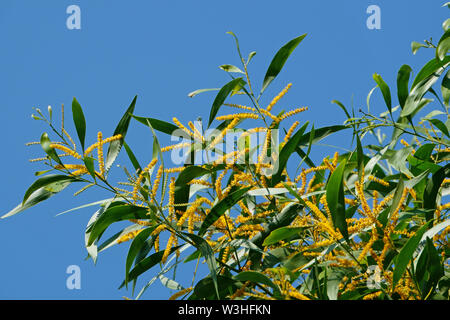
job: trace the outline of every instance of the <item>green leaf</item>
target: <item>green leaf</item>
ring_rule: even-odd
[[[408,87],[410,77],[412,70],[410,66],[405,64],[399,69],[397,77],[397,91],[399,103],[402,109],[404,106],[407,98],[409,94],[409,85]]]
[[[262,273],[255,271],[243,271],[233,277],[237,280],[243,282],[249,281],[254,283],[258,283],[271,287],[274,291],[274,295],[280,295],[280,291],[279,287],[270,280],[267,276]]]
[[[128,128],[131,118],[133,112],[136,104],[137,96],[135,96],[133,100],[119,122],[113,134],[114,135],[122,134],[122,138],[118,140],[112,141],[109,145],[105,162],[105,168],[106,172],[108,172],[119,153],[123,144]]]
[[[124,140],[123,145],[130,160],[132,164],[136,171],[137,172],[142,170],[141,166],[138,161],[131,149],[125,141]]]
[[[339,166],[335,169],[331,175],[327,184],[326,195],[326,199],[331,213],[333,225],[338,228],[346,240],[348,240],[348,233],[345,212],[344,188],[343,181],[343,176],[346,164],[346,160],[344,159]]]
[[[95,179],[96,179],[94,163],[94,158],[90,157],[85,157],[84,156],[83,161],[89,173],[95,181]]]
[[[32,193],[41,188],[44,188],[50,185],[55,185],[55,183],[62,182],[69,182],[80,181],[75,177],[63,175],[51,174],[53,175],[48,175],[38,179],[31,185],[25,193],[24,197],[22,201],[22,205],[25,205],[24,204],[31,195]]]
[[[17,206],[6,214],[1,217],[3,219],[11,216],[21,212],[45,200],[66,188],[71,182],[67,181],[62,182],[57,182],[50,184],[35,191],[30,195],[25,203],[22,203]]]
[[[72,109],[73,119],[79,139],[83,150],[84,151],[85,140],[86,128],[86,123],[84,115],[81,106],[76,99],[77,98],[73,98],[72,105]]]
[[[209,88],[205,89],[199,89],[189,93],[188,96],[188,97],[192,97],[191,98],[201,93],[211,91],[218,91],[221,89],[219,88]]]
[[[445,75],[443,78],[441,86],[441,90],[444,104],[447,106],[449,106],[450,96],[450,69]]]
[[[62,165],[62,162],[54,149],[50,147],[51,143],[47,133],[43,133],[40,140],[41,146],[45,152],[49,155],[49,157],[55,161],[59,164]]]
[[[437,59],[433,59],[428,62],[419,72],[416,76],[412,85],[412,89],[413,89],[421,82],[427,78],[433,75],[438,70],[446,65],[450,62],[450,57],[445,57],[443,61],[441,61]]]
[[[450,49],[450,29],[448,30],[447,30],[441,38],[437,46],[436,52],[436,56],[439,60],[443,60],[447,54]]]
[[[277,183],[281,181],[281,175],[283,171],[287,164],[288,160],[291,155],[299,145],[301,141],[304,136],[303,134],[306,129],[308,123],[307,121],[283,147],[275,164],[275,168],[277,168],[277,172],[272,176],[272,185],[276,185]]]
[[[245,188],[239,189],[234,192],[230,193],[230,194],[220,201],[211,209],[209,213],[204,220],[202,224],[198,233],[201,237],[205,233],[210,226],[220,218],[223,214],[240,200],[246,193],[252,187],[247,187]]]
[[[188,237],[194,242],[196,247],[202,254],[205,259],[207,264],[210,271],[210,275],[213,281],[216,292],[218,299],[220,299],[219,291],[218,287],[217,278],[217,267],[214,252],[206,240],[196,235],[188,233],[182,233]]]
[[[412,53],[415,54],[416,54],[419,49],[423,47],[427,47],[427,45],[414,41],[411,44]]]
[[[254,51],[250,52],[250,53],[247,60],[246,65],[248,65],[252,58],[256,55],[256,51]]]
[[[282,69],[288,58],[301,41],[307,36],[304,34],[291,40],[282,47],[279,50],[275,55],[271,62],[267,71],[265,75],[260,95],[264,92],[268,85],[272,82]]]
[[[147,126],[149,122],[153,128],[158,131],[171,135],[177,130],[179,129],[176,125],[160,120],[152,118],[141,117],[133,115],[132,116],[132,117],[141,123]]]
[[[449,132],[445,124],[441,121],[437,119],[428,119],[428,121],[432,123],[434,125],[443,133],[448,137],[450,138]]]
[[[133,262],[138,254],[140,250],[145,244],[148,237],[149,237],[156,227],[157,226],[153,227],[147,228],[146,229],[142,231],[134,238],[127,255],[126,261],[125,272],[125,284],[127,285],[129,281],[129,272],[132,266]]]
[[[343,110],[346,115],[348,119],[351,118],[351,117],[346,108],[341,102],[336,100],[332,100],[331,103],[335,103],[336,104]]]
[[[220,108],[223,104],[230,93],[238,88],[242,88],[245,84],[245,80],[244,82],[242,78],[237,78],[232,80],[223,86],[219,91],[212,105],[209,118],[208,127],[209,128]]]
[[[263,243],[263,246],[266,246],[271,245],[280,241],[281,240],[287,239],[299,234],[300,233],[305,230],[306,227],[281,227],[271,232],[268,237],[266,237]]]
[[[233,65],[226,64],[224,65],[219,66],[219,68],[227,72],[236,73],[240,73],[245,74],[244,72],[237,67]]]
[[[390,90],[388,86],[379,74],[375,74],[374,73],[373,78],[380,88],[381,91],[387,107],[392,116],[392,102]]]
[[[114,222],[132,219],[144,219],[148,218],[147,211],[148,213],[148,208],[135,206],[126,204],[128,205],[121,205],[112,207],[105,211],[93,225],[90,234],[89,238],[88,245],[90,245]]]
[[[423,209],[430,209],[429,213],[426,216],[427,221],[433,220],[434,212],[436,208],[436,199],[441,185],[444,179],[450,177],[450,164],[448,164],[440,169],[432,175],[431,179],[428,180],[427,185],[424,192],[424,196]]]
[[[162,250],[157,252],[142,260],[137,264],[134,267],[129,273],[128,278],[128,282],[135,280],[142,274],[156,265],[161,262],[165,250]],[[182,245],[171,248],[170,253],[170,254],[178,249],[183,246]],[[126,285],[125,281],[123,281],[123,282],[119,288],[119,289]]]
[[[418,230],[413,237],[411,237],[403,247],[400,252],[396,258],[395,264],[395,268],[393,274],[393,278],[392,287],[394,288],[404,273],[410,260],[411,260],[416,249],[420,241],[422,236],[428,228],[428,222]]]

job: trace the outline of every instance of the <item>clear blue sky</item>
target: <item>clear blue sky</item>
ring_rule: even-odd
[[[371,75],[378,72],[394,90],[397,71],[402,64],[412,65],[414,71],[430,58],[431,51],[423,50],[413,57],[410,47],[411,40],[421,41],[430,37],[437,40],[442,33],[441,24],[448,16],[449,10],[440,7],[445,1],[377,0],[315,1],[181,1],[31,0],[2,0],[0,4],[0,89],[2,151],[1,164],[2,174],[0,214],[6,213],[20,202],[25,190],[35,179],[33,173],[43,167],[28,162],[29,158],[40,156],[40,147],[24,147],[26,142],[35,141],[47,127],[41,122],[31,120],[32,107],[46,108],[50,104],[58,116],[61,103],[65,103],[68,110],[73,96],[83,105],[88,127],[87,140],[92,143],[98,130],[108,136],[135,94],[139,95],[135,114],[171,121],[174,115],[184,122],[200,117],[207,118],[215,94],[207,93],[191,99],[186,95],[197,88],[220,87],[230,79],[218,66],[222,64],[238,64],[233,38],[225,33],[230,30],[238,35],[244,56],[251,51],[257,51],[249,70],[254,80],[253,86],[260,87],[266,68],[277,49],[287,41],[304,33],[309,34],[290,58],[281,74],[266,92],[266,99],[279,92],[288,82],[294,85],[282,103],[294,106],[309,106],[310,110],[301,117],[314,122],[316,127],[341,123],[345,120],[344,113],[329,101],[336,99],[350,107],[353,95],[355,108],[364,107],[366,96],[375,85]],[[78,205],[104,198],[107,194],[91,191],[74,198],[75,187],[68,190],[25,212],[0,222],[0,299],[119,299],[123,296],[131,296],[131,292],[117,289],[124,276],[124,262],[129,243],[118,246],[102,253],[96,266],[89,260],[85,260],[84,229],[94,209],[81,210],[54,218],[57,213]],[[151,155],[149,132],[140,124],[133,122],[127,139],[143,164]],[[82,275],[82,290],[67,290],[66,285],[66,267],[73,264],[80,265]],[[81,7],[81,30],[68,30],[66,26],[66,8],[73,3]],[[369,30],[366,26],[366,9],[371,3],[381,7],[381,30]],[[157,283],[143,297],[150,299],[165,299],[169,291]],[[380,92],[375,92],[372,109],[376,112],[385,111]],[[336,139],[336,143],[348,148],[349,141]],[[67,126],[73,129],[68,112]]]

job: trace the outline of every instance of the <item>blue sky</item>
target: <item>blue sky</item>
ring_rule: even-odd
[[[265,102],[291,81],[294,85],[282,102],[287,106],[309,106],[309,111],[298,118],[313,121],[316,127],[341,123],[346,119],[343,112],[329,101],[336,99],[349,106],[366,108],[366,96],[375,85],[372,74],[379,72],[394,91],[397,71],[402,64],[410,64],[415,72],[433,55],[431,51],[423,50],[412,56],[410,42],[432,38],[437,41],[442,33],[441,23],[448,17],[448,10],[440,7],[444,1],[391,0],[303,1],[169,1],[43,0],[39,1],[3,0],[0,4],[0,35],[3,44],[0,53],[0,77],[2,121],[1,131],[3,147],[1,162],[3,180],[0,214],[6,213],[20,202],[25,190],[35,179],[33,173],[44,168],[38,164],[29,164],[28,159],[41,156],[40,147],[25,147],[25,142],[36,141],[47,128],[42,122],[31,120],[32,107],[46,108],[51,105],[58,120],[60,104],[65,103],[67,111],[74,96],[82,104],[87,122],[87,142],[95,142],[97,130],[109,136],[134,96],[138,95],[135,114],[170,121],[174,115],[185,123],[200,116],[207,119],[215,93],[206,93],[191,99],[186,94],[198,88],[220,87],[230,79],[218,66],[239,63],[232,38],[226,31],[233,31],[239,38],[244,57],[251,51],[257,52],[249,68],[255,86],[260,88],[267,67],[278,48],[291,39],[305,33],[309,34],[289,59],[284,69],[265,93]],[[124,296],[131,296],[131,291],[116,290],[123,278],[125,257],[129,244],[123,244],[101,254],[95,267],[91,260],[85,260],[84,230],[93,208],[55,217],[57,213],[72,207],[107,197],[101,190],[91,191],[74,198],[75,187],[19,215],[0,221],[0,299],[120,299]],[[150,133],[140,124],[133,121],[127,139],[143,164],[151,157]],[[69,30],[66,26],[66,8],[73,3],[81,7],[81,30]],[[66,268],[73,264],[81,267],[81,290],[67,290],[66,285]],[[366,27],[367,7],[373,4],[381,7],[381,30],[370,30]],[[169,291],[158,283],[143,296],[148,299],[165,299]],[[375,113],[386,111],[378,90],[373,97],[372,108]],[[330,142],[349,148],[349,139],[336,138]],[[189,275],[182,275],[180,283],[189,286]],[[67,127],[76,135],[67,112]]]

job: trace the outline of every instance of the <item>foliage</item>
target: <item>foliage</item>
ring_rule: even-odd
[[[39,110],[33,117],[49,124],[57,140],[44,133],[39,142],[47,156],[32,161],[41,161],[51,168],[37,173],[39,177],[26,192],[21,204],[3,217],[14,215],[50,197],[74,182],[85,184],[78,193],[96,185],[113,193],[111,198],[83,206],[100,206],[89,221],[85,236],[87,252],[95,262],[99,252],[120,243],[131,241],[126,261],[124,287],[152,271],[153,277],[139,293],[137,299],[157,278],[168,288],[179,291],[170,299],[183,298],[194,299],[449,299],[449,203],[444,201],[449,192],[450,168],[448,162],[450,151],[448,110],[450,97],[448,29],[449,22],[444,22],[444,34],[437,45],[412,43],[414,53],[421,47],[429,47],[436,52],[417,74],[410,88],[411,67],[403,65],[398,72],[397,83],[398,106],[393,107],[393,92],[380,75],[375,74],[374,79],[383,96],[388,111],[377,116],[370,113],[370,99],[373,89],[367,98],[369,111],[359,118],[339,101],[334,101],[345,113],[348,119],[341,125],[319,128],[302,121],[301,113],[307,111],[307,107],[273,113],[273,108],[291,87],[290,83],[267,104],[263,104],[262,94],[279,73],[289,57],[306,35],[300,36],[288,42],[275,54],[263,80],[260,93],[256,97],[247,68],[256,52],[243,59],[237,37],[233,34],[242,66],[224,65],[220,66],[232,79],[221,88],[195,90],[189,97],[208,91],[218,91],[211,108],[207,129],[215,120],[220,122],[214,134],[209,134],[200,122],[189,122],[187,127],[174,118],[172,123],[134,115],[135,97],[111,137],[105,139],[99,131],[96,143],[85,148],[86,124],[82,109],[75,98],[72,104],[73,119],[82,151],[63,127],[55,129],[50,108],[49,119]],[[143,168],[125,140],[129,124],[133,119],[149,127],[154,139],[152,160]],[[352,130],[354,151],[326,156],[318,166],[309,158],[312,146],[323,138],[343,130]],[[164,276],[179,265],[194,260],[205,261],[210,271],[207,277],[197,280],[195,270],[190,288]],[[114,185],[107,174],[123,146],[134,169],[131,173],[123,166],[127,180]],[[172,134],[177,128],[186,141],[161,148],[156,133]],[[186,150],[184,165],[168,168],[163,155],[179,150]],[[130,221],[130,225],[102,243],[101,239],[110,226],[119,221]],[[225,152],[223,141],[238,129],[242,132],[232,152]],[[434,105],[433,95],[442,109],[429,111],[417,124],[416,119],[424,107]],[[197,152],[205,152],[206,162],[197,165],[191,161]],[[249,106],[225,102],[242,96],[248,98]],[[271,143],[277,132],[283,133],[283,143]],[[298,173],[290,166],[296,154],[302,159],[297,164]],[[263,134],[264,138],[252,146],[252,134]],[[237,109],[235,113],[216,116],[226,108]],[[381,128],[392,130],[389,142]],[[363,144],[372,135],[377,144]],[[432,86],[441,84],[441,94]],[[103,150],[107,144],[109,148],[105,159]],[[252,121],[250,130],[243,127]],[[285,126],[294,117],[295,122]]]

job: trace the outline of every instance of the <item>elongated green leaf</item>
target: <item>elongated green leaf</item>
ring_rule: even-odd
[[[427,47],[426,45],[415,41],[414,40],[411,44],[412,53],[415,54],[416,54],[419,49],[423,47]]]
[[[66,182],[66,181],[70,182],[79,181],[76,177],[63,175],[51,174],[53,175],[48,175],[38,179],[29,187],[25,193],[24,197],[22,201],[22,205],[24,204],[31,195],[32,193],[41,188],[54,184],[58,182]]]
[[[447,106],[449,106],[450,96],[450,71],[449,69],[443,78],[441,86],[441,90],[443,99],[443,103]]]
[[[223,86],[219,91],[212,105],[209,118],[208,124],[208,128],[209,128],[220,108],[222,106],[226,99],[232,91],[242,87],[246,84],[245,81],[244,82],[242,78],[237,78],[232,80]]]
[[[398,72],[397,79],[397,91],[399,103],[402,109],[404,106],[407,98],[409,94],[409,81],[412,70],[410,66],[408,65],[402,65]]]
[[[124,140],[123,145],[130,160],[132,164],[136,171],[140,171],[142,170],[141,166],[138,161],[136,157],[131,149],[125,141]]]
[[[83,161],[89,173],[95,181],[95,179],[96,179],[94,163],[94,158],[90,157],[85,157],[84,156]]]
[[[130,105],[122,117],[117,126],[113,134],[114,135],[122,135],[121,139],[113,141],[109,145],[105,162],[105,169],[107,173],[118,155],[120,151],[127,133],[132,114],[134,110],[137,98],[137,96],[135,96]]]
[[[50,147],[51,143],[47,133],[43,133],[40,140],[41,146],[46,153],[48,154],[48,156],[59,164],[62,165],[62,163],[59,157],[54,149]]]
[[[200,236],[204,234],[210,226],[220,218],[223,214],[240,200],[246,193],[251,187],[247,187],[245,188],[239,189],[234,192],[230,194],[220,201],[214,206],[206,217],[202,224],[198,233]]]
[[[210,271],[210,275],[213,281],[216,292],[218,299],[220,299],[219,291],[218,287],[217,278],[217,267],[214,252],[206,240],[199,236],[193,234],[187,233],[182,233],[188,237],[194,242],[197,249],[199,249],[205,259],[207,264]]]
[[[431,60],[427,63],[425,65],[419,72],[416,76],[414,80],[412,85],[412,89],[413,89],[420,83],[424,80],[432,75],[441,68],[448,64],[450,61],[450,56],[445,58],[441,61],[437,59],[436,58]]]
[[[395,268],[393,274],[393,278],[392,287],[394,288],[404,273],[406,269],[408,264],[412,257],[420,241],[422,236],[428,228],[428,222],[418,230],[413,237],[411,237],[403,247],[400,252],[396,258],[395,264]]]
[[[450,164],[447,164],[432,175],[431,179],[428,180],[427,185],[424,192],[424,196],[423,209],[430,209],[430,212],[426,216],[427,221],[433,220],[434,211],[436,208],[436,199],[441,185],[444,179],[450,177]]]
[[[72,109],[73,119],[79,139],[83,150],[84,152],[85,141],[86,127],[86,123],[84,115],[81,106],[76,99],[77,98],[73,98],[72,105]]]
[[[346,108],[340,101],[336,100],[332,100],[331,103],[335,103],[336,104],[343,110],[346,115],[348,119],[351,118],[351,117]]]
[[[11,216],[21,212],[45,200],[66,188],[71,182],[67,181],[57,182],[50,184],[35,191],[30,195],[25,203],[22,203],[17,206],[6,214],[1,217],[3,219]]]
[[[436,57],[440,60],[442,61],[445,57],[450,49],[450,29],[448,30],[447,30],[441,38],[437,46],[436,53]]]
[[[160,120],[152,118],[141,117],[133,115],[132,117],[141,123],[147,126],[149,122],[153,128],[158,131],[171,135],[178,129],[179,129],[176,125]]]
[[[226,64],[224,65],[219,66],[219,68],[227,72],[238,73],[245,74],[244,72],[237,67],[233,65]]]
[[[308,124],[310,123],[306,122],[283,147],[275,164],[275,168],[277,168],[276,173],[272,177],[271,183],[273,186],[277,184],[281,181],[281,175],[287,164],[289,158],[299,145],[300,142],[304,136],[303,134]]]
[[[206,89],[199,89],[189,93],[188,95],[189,97],[193,97],[201,93],[211,91],[218,91],[221,89],[219,88],[208,88]]]
[[[304,34],[291,40],[278,50],[271,62],[267,71],[265,75],[260,95],[262,94],[271,82],[272,82],[282,69],[287,60],[293,51],[298,45],[306,36],[306,34]]]
[[[428,119],[428,121],[432,123],[434,125],[443,133],[448,137],[450,138],[449,132],[446,126],[443,122],[438,119]]]
[[[339,166],[335,169],[331,175],[327,184],[326,197],[327,201],[332,217],[333,225],[339,229],[344,238],[348,240],[348,234],[346,218],[345,213],[345,209],[343,177],[344,172],[346,163],[346,160],[344,159]]]
[[[266,237],[263,243],[263,246],[266,246],[271,245],[280,241],[281,240],[287,239],[299,234],[300,233],[305,230],[305,227],[283,227],[272,231],[269,235],[270,236]]]
[[[148,218],[147,214],[148,210],[147,208],[134,206],[130,205],[118,205],[120,206],[115,206],[106,210],[94,224],[90,233],[88,245],[92,244],[112,223],[119,221],[127,220],[132,219],[143,219]]]
[[[154,231],[155,227],[150,227],[142,231],[134,238],[127,255],[126,261],[125,272],[125,283],[127,286],[129,277],[129,272],[132,266],[133,262],[141,249],[145,244],[147,239],[151,234]]]
[[[373,78],[380,88],[381,91],[387,107],[390,113],[392,114],[392,102],[390,90],[388,86],[379,74],[375,74],[374,73]]]
[[[134,266],[134,267],[129,273],[128,278],[128,282],[136,280],[139,276],[156,265],[161,262],[165,250],[163,250],[155,253],[144,259]],[[181,247],[182,247],[182,245],[171,248],[170,253],[170,254],[174,252]],[[119,289],[126,285],[124,280],[123,282],[119,288]]]

